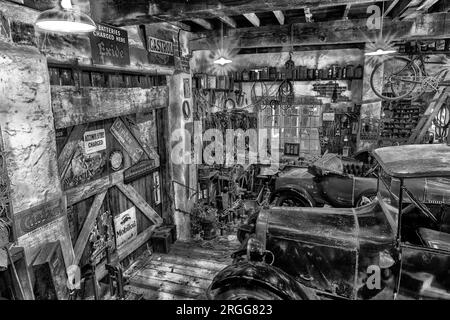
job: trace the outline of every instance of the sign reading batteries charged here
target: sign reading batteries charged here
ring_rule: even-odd
[[[98,129],[100,130],[89,131],[85,132],[84,137],[84,144],[85,154],[89,154],[104,150],[106,149],[106,144],[105,129]]]

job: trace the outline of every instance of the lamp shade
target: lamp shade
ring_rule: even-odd
[[[81,12],[72,9],[58,8],[47,10],[39,15],[35,23],[36,27],[41,30],[49,32],[62,33],[87,33],[92,32],[96,30],[96,25],[94,21],[87,15]]]

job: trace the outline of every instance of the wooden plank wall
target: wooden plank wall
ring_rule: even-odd
[[[74,242],[76,258],[75,262],[82,266],[87,264],[92,250],[90,246],[86,241],[86,237],[92,229],[95,222],[99,221],[99,215],[107,211],[114,217],[132,207],[136,207],[137,228],[138,236],[136,243],[127,245],[119,251],[122,259],[133,250],[138,248],[148,240],[153,226],[161,221],[151,221],[147,216],[153,218],[148,212],[155,212],[161,216],[162,212],[161,203],[156,206],[153,194],[153,183],[152,172],[148,175],[133,181],[128,185],[121,187],[133,195],[126,196],[116,185],[123,182],[123,171],[133,165],[131,158],[112,134],[110,129],[117,117],[85,124],[79,125],[58,130],[57,149],[59,156],[63,155],[59,163],[62,176],[63,186],[68,202],[68,217],[70,226],[72,243]],[[85,131],[91,131],[105,128],[106,142],[106,148],[104,152],[106,159],[105,167],[102,173],[77,185],[68,185],[64,182],[70,169],[70,164],[65,164],[63,158],[70,158],[77,152],[67,152],[69,144],[77,144],[81,142]],[[109,155],[116,150],[121,150],[124,157],[124,167],[118,172],[111,170],[109,162]],[[147,125],[156,127],[156,112],[154,109],[153,114],[149,119],[154,118]],[[95,199],[99,197],[104,192],[104,199],[94,207]],[[138,120],[136,114],[127,116],[132,123]],[[157,137],[150,137],[149,141],[158,142]],[[144,132],[152,135],[156,134],[156,130]],[[95,217],[89,216],[91,210],[95,210]],[[140,208],[146,209],[145,215]],[[159,172],[159,167],[153,170]],[[156,143],[152,143],[154,148]],[[83,238],[82,242],[79,237]]]

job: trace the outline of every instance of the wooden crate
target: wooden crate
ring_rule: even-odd
[[[156,232],[152,235],[151,239],[154,252],[161,253],[168,253],[170,250],[172,241],[172,236],[170,231],[159,231],[161,232]]]

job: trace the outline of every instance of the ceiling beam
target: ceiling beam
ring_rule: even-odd
[[[203,27],[204,29],[211,30],[213,29],[213,27],[211,23],[203,19],[197,18],[199,19],[192,19],[193,22]]]
[[[351,8],[352,4],[347,4],[344,11],[343,18],[341,19],[345,20],[348,20],[348,14]]]
[[[351,4],[372,3],[374,0],[263,0],[210,0],[206,1],[202,0],[190,0],[189,2],[180,0],[90,0],[91,6],[91,14],[96,21],[113,24],[118,26],[123,25],[133,25],[157,23],[164,21],[179,21],[197,19],[212,19],[223,16],[234,16],[258,12],[282,11],[296,9],[325,7]]]
[[[233,18],[225,16],[220,16],[222,17],[218,17],[222,22],[226,24],[230,27],[235,28],[237,27],[237,23],[236,22]]]
[[[401,14],[406,10],[410,3],[410,0],[400,0],[397,4],[391,11],[391,17],[394,19],[399,19]]]
[[[385,11],[384,10],[383,16],[387,16],[393,9],[398,3],[401,0],[394,0]]]
[[[285,17],[282,11],[278,10],[274,11],[273,12],[278,21],[280,25],[284,25],[285,21]]]
[[[242,15],[246,16],[245,17],[253,26],[258,27],[260,26],[260,21],[256,14],[254,13],[247,13]]]
[[[226,38],[235,43],[238,48],[246,48],[296,46],[321,45],[361,43],[369,42],[374,39],[379,35],[379,31],[368,29],[365,18],[356,20],[340,20],[325,22],[303,23],[297,23],[292,25],[292,44],[291,39],[290,26],[286,25],[280,26],[265,26],[257,28],[248,28],[234,29],[230,30]],[[450,38],[450,28],[446,27],[450,24],[450,13],[434,13],[422,15],[416,19],[408,20],[396,21],[386,18],[384,22],[384,29],[389,31],[393,39],[391,40],[442,38]],[[220,34],[216,31],[201,34],[197,34],[201,37],[190,40],[190,46],[191,50],[209,50],[220,38]]]
[[[433,5],[439,1],[440,0],[426,0],[414,7],[410,8],[403,15],[402,13],[402,18],[407,19],[411,19],[417,17],[418,15],[426,13]]]
[[[310,23],[314,21],[313,18],[313,14],[311,12],[310,8],[306,7],[305,6],[304,11],[305,21],[308,23]]]

